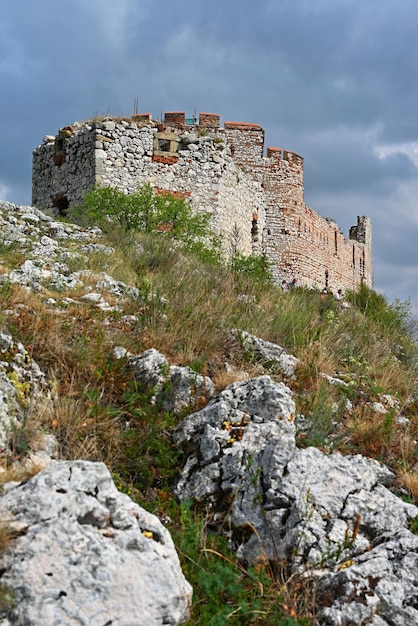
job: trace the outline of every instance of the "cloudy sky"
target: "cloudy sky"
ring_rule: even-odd
[[[46,134],[55,134],[60,127],[98,115],[131,115],[137,97],[140,112],[151,112],[156,119],[162,111],[181,110],[192,116],[195,110],[219,113],[222,121],[258,122],[266,131],[266,144],[296,151],[305,159],[305,200],[308,205],[323,216],[335,218],[345,235],[359,214],[371,216],[373,229],[374,287],[391,299],[409,300],[418,313],[418,269],[417,256],[418,220],[418,0],[139,0],[3,0],[0,27],[0,197],[22,205],[31,203],[31,153]]]

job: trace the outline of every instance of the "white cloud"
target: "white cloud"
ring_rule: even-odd
[[[0,200],[7,200],[12,189],[5,184],[0,181]]]
[[[404,142],[406,143],[391,144],[376,146],[375,151],[376,155],[381,159],[385,159],[397,155],[402,155],[407,156],[416,167],[418,167],[418,142]]]

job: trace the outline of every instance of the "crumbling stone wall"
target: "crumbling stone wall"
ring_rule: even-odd
[[[135,114],[131,119],[106,118],[62,128],[56,136],[49,136],[33,151],[33,205],[64,214],[69,207],[79,204],[85,192],[98,185],[118,187],[127,193],[135,192],[139,184],[148,182],[159,192],[169,191],[189,199],[194,211],[211,213],[211,227],[222,235],[226,252],[264,253],[270,261],[276,282],[296,278],[300,285],[334,289],[355,289],[362,281],[371,286],[372,272],[370,220],[364,216],[358,217],[347,239],[332,219],[322,217],[304,204],[304,159],[293,152],[270,146],[264,156],[264,131],[257,123],[225,122],[221,128],[219,114],[200,113],[199,118],[186,118],[185,112],[165,112],[164,121],[154,121],[150,113]]]

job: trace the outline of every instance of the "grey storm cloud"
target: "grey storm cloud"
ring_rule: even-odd
[[[69,0],[3,1],[0,29],[0,197],[28,205],[31,197],[31,152],[45,134],[55,134],[59,127],[100,114],[131,115],[134,99],[138,97],[140,109],[157,117],[166,110],[209,111],[220,113],[222,120],[258,122],[266,129],[266,144],[294,150],[305,159],[305,194],[307,204],[320,213],[335,218],[346,234],[358,215],[369,214],[373,222],[374,286],[391,297],[410,298],[418,312],[418,266],[415,246],[418,230],[418,79],[418,41],[416,34],[418,7],[416,0],[220,0],[187,2],[183,0]]]

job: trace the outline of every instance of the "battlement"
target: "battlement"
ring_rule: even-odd
[[[207,128],[216,129],[220,127],[220,115],[218,114],[200,112],[199,117],[199,126],[202,128]]]
[[[44,209],[49,208],[63,215],[72,207],[82,203],[84,193],[97,186],[116,186],[128,193],[134,193],[140,184],[150,182],[158,193],[173,193],[178,197],[187,198],[196,213],[210,213],[212,228],[223,236],[226,252],[236,249],[245,254],[264,254],[272,265],[272,272],[277,281],[296,278],[300,285],[334,288],[353,289],[362,281],[371,286],[372,274],[371,251],[371,225],[368,217],[360,216],[346,239],[332,219],[322,217],[304,204],[304,159],[297,152],[268,145],[264,155],[265,130],[258,123],[234,121],[226,121],[222,127],[220,114],[204,112],[187,117],[185,111],[166,111],[160,120],[155,120],[150,112],[136,113],[129,118],[104,118],[62,127],[55,136],[48,135],[33,152],[32,204]]]
[[[227,129],[243,131],[260,131],[264,132],[260,125],[258,124],[251,123],[245,122],[238,122],[226,121],[228,122],[224,122],[224,128]]]

